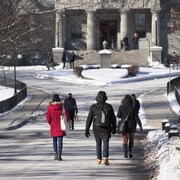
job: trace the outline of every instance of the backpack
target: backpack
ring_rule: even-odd
[[[109,110],[106,105],[104,107],[98,106],[97,105],[97,110],[94,118],[94,122],[96,126],[101,127],[109,127]]]

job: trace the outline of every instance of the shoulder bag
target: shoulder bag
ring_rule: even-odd
[[[62,112],[62,113],[60,117],[61,129],[62,130],[66,132],[69,131],[69,122],[68,124],[66,116],[63,109]]]
[[[130,113],[130,111],[124,121],[122,120],[118,121],[116,128],[116,132],[119,134],[120,134],[124,133],[127,125],[127,121]]]

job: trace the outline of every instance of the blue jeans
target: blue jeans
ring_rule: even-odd
[[[96,139],[96,149],[97,159],[100,159],[101,161],[102,157],[102,141],[103,143],[103,156],[104,158],[108,158],[109,156],[109,138],[108,137],[103,139],[97,138]]]
[[[63,142],[63,136],[59,136],[57,137],[53,137],[53,144],[54,152],[59,154],[60,156],[62,154]],[[58,141],[58,146],[57,144]]]

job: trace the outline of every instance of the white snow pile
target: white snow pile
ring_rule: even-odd
[[[180,139],[178,136],[174,136],[169,139],[168,134],[161,130],[157,130],[149,132],[145,143],[145,149],[146,163],[149,167],[153,173],[151,177],[157,177],[157,180],[176,180],[180,179]],[[155,172],[159,172],[159,174],[154,174]]]

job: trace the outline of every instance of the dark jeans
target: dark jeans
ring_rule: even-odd
[[[74,129],[74,121],[75,113],[74,109],[67,109],[68,111],[69,118],[71,125],[73,131]]]
[[[109,138],[108,137],[103,139],[97,138],[96,139],[96,149],[97,159],[100,159],[101,161],[102,157],[102,141],[103,143],[103,156],[104,158],[108,158],[109,156]]]
[[[70,68],[74,68],[74,61],[70,61]]]
[[[63,136],[59,136],[57,137],[53,137],[53,144],[54,152],[59,154],[60,156],[62,154],[63,142]],[[58,146],[57,144],[58,141]]]

